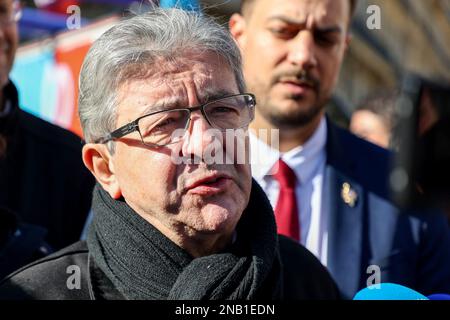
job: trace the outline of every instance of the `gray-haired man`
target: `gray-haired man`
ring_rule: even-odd
[[[334,283],[319,262],[301,246],[286,238],[277,236],[274,216],[264,192],[252,181],[249,162],[210,162],[204,152],[224,131],[245,130],[253,118],[255,103],[253,95],[244,93],[239,51],[229,34],[221,27],[204,16],[175,9],[168,10],[156,9],[152,12],[122,22],[108,31],[96,41],[86,57],[80,76],[80,116],[87,143],[83,150],[83,161],[98,181],[93,200],[94,219],[86,243],[80,242],[11,276],[0,286],[1,298],[64,299],[291,299],[336,298],[338,294]],[[65,284],[77,285],[68,281],[67,267],[80,267],[80,290],[71,290]],[[239,154],[228,140],[219,144],[226,158],[236,160]],[[245,140],[243,152],[248,154],[248,140]],[[231,142],[239,142],[236,134]]]

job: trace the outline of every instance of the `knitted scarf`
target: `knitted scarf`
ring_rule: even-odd
[[[188,300],[207,299],[281,299],[282,285],[282,272],[275,221],[272,209],[264,193],[254,180],[250,200],[236,228],[237,236],[233,244],[222,252],[206,256],[194,258],[170,240],[128,206],[125,201],[112,199],[98,184],[94,191],[93,205],[94,217],[87,240],[89,251],[94,261],[126,299],[142,300],[149,299],[184,299]]]

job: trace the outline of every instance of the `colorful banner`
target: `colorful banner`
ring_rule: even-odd
[[[49,40],[45,40],[19,48],[10,77],[18,88],[20,105],[25,110],[35,115],[72,131],[81,136],[81,130],[77,112],[78,86],[78,79],[83,59],[93,41],[118,21],[118,17],[111,17],[80,29],[63,33]]]

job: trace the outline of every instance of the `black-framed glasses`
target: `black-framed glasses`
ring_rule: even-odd
[[[192,112],[200,110],[205,119],[211,127],[223,131],[229,129],[240,129],[246,127],[253,120],[256,102],[255,95],[248,93],[225,96],[195,107],[187,108],[181,108],[158,111],[144,115],[129,123],[115,130],[106,136],[96,140],[95,143],[106,143],[120,138],[135,131],[139,133],[143,144],[151,147],[160,146],[164,146],[178,142],[183,138],[189,126]]]

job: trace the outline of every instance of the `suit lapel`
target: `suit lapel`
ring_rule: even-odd
[[[350,181],[344,177],[331,166],[327,166],[325,176],[324,200],[328,203],[329,216],[328,233],[328,259],[327,264],[331,273],[338,284],[341,291],[346,295],[351,295],[359,289],[360,282],[362,254],[363,214],[363,199],[358,199],[354,207],[352,207],[343,200],[342,193],[343,185]],[[351,190],[362,196],[362,189],[358,186],[350,182]],[[346,298],[353,298],[348,296]]]
[[[346,298],[353,298],[353,294],[359,289],[361,278],[361,265],[363,258],[362,246],[365,242],[363,238],[364,218],[364,193],[362,187],[351,178],[355,165],[344,149],[339,140],[339,133],[328,120],[327,159],[324,181],[324,194],[323,196],[329,212],[328,223],[328,254],[327,265],[342,292]]]

